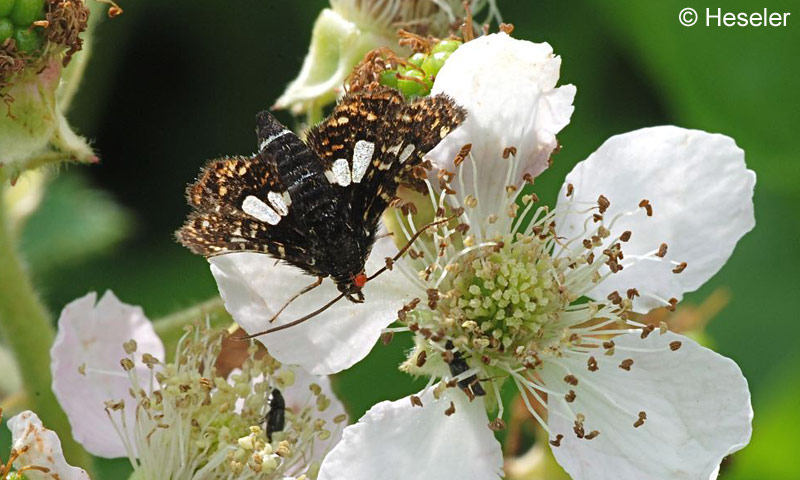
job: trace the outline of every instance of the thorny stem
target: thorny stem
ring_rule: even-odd
[[[9,227],[4,208],[0,207],[0,290],[0,333],[17,360],[29,408],[39,415],[45,425],[59,434],[65,456],[69,463],[91,470],[91,459],[81,446],[73,440],[69,422],[52,392],[49,350],[56,334],[49,314],[37,295],[30,278],[17,252],[13,231]],[[7,179],[0,177],[0,198],[7,187]]]
[[[163,342],[168,356],[174,352],[179,340],[185,333],[185,327],[196,322],[204,323],[208,319],[211,328],[222,328],[231,324],[233,320],[224,307],[223,301],[218,295],[212,298],[188,308],[163,317],[154,321],[154,329]],[[172,361],[168,357],[167,361]]]

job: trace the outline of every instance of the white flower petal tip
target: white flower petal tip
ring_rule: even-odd
[[[301,366],[314,375],[332,374],[348,368],[362,359],[368,354],[384,329],[397,319],[397,312],[402,306],[404,292],[413,292],[411,285],[399,272],[388,271],[368,283],[363,290],[367,303],[355,304],[343,299],[322,313],[298,325],[256,338],[267,347],[272,356],[282,363]],[[291,296],[312,282],[313,278],[303,274],[294,267],[279,263],[273,258],[258,253],[233,253],[210,258],[211,269],[227,310],[244,330],[251,334],[284,324],[313,312],[337,296],[339,292],[330,280],[326,279],[323,284],[298,298],[273,323],[268,322]],[[389,237],[376,241],[366,267],[367,273],[382,267],[385,258],[397,252]]]
[[[568,124],[574,109],[572,103],[577,89],[571,85],[557,87],[561,60],[547,43],[538,44],[513,38],[503,32],[480,37],[461,46],[448,59],[436,77],[431,95],[442,93],[451,97],[468,111],[468,118],[461,126],[449,135],[428,155],[438,166],[455,172],[454,159],[463,145],[471,144],[483,192],[491,193],[504,190],[507,182],[505,165],[509,160],[502,158],[510,146],[516,149],[515,160],[518,164],[518,178],[511,179],[515,185],[526,172],[534,177],[547,168],[550,156],[557,145],[556,134]]]
[[[96,304],[97,295],[93,292],[72,302],[64,307],[59,318],[57,335],[51,350],[51,369],[53,377],[53,391],[69,419],[75,439],[94,455],[109,458],[128,456],[124,446],[105,411],[105,401],[129,399],[130,382],[128,374],[120,366],[120,360],[129,357],[122,344],[132,339],[138,344],[135,354],[135,372],[142,380],[150,377],[151,371],[140,362],[142,353],[147,353],[161,360],[165,358],[163,345],[141,308],[121,303],[112,292],[107,291]],[[133,407],[124,409],[130,426],[135,424]]]
[[[8,420],[7,425],[12,434],[12,448],[17,452],[22,452],[13,463],[15,468],[36,467],[47,469],[48,473],[33,469],[25,470],[24,474],[27,479],[32,480],[58,479],[63,480],[89,480],[89,476],[83,469],[69,465],[64,457],[60,440],[55,432],[44,427],[41,421],[33,411],[24,411]]]
[[[550,396],[548,400],[549,416],[548,425],[553,435],[563,435],[559,446],[552,448],[556,459],[575,480],[589,480],[710,479],[724,457],[744,447],[750,441],[752,412],[747,382],[736,363],[683,336],[669,332],[661,335],[654,331],[643,341],[638,331],[614,338],[616,354],[612,356],[596,355],[597,368],[590,372],[585,355],[569,354],[560,359],[561,369],[548,369],[545,381],[550,386],[563,386],[565,371],[577,378],[570,401],[561,396]],[[628,370],[618,367],[622,359],[632,360]],[[585,417],[581,425],[574,423],[578,413]],[[584,437],[578,439],[578,426]],[[595,429],[599,433],[588,439]]]
[[[567,177],[558,199],[558,209],[568,213],[557,220],[557,232],[561,237],[572,238],[583,232],[587,213],[577,213],[597,204],[600,194],[611,202],[603,217],[609,221],[620,215],[614,225],[607,243],[625,231],[633,232],[630,240],[622,245],[624,270],[608,277],[589,293],[592,298],[603,299],[613,291],[623,292],[636,287],[641,295],[633,300],[634,311],[643,312],[664,305],[671,299],[680,300],[684,293],[696,290],[719,270],[731,255],[738,240],[755,226],[753,197],[756,175],[746,168],[743,151],[727,136],[669,126],[643,129],[612,137],[587,159],[577,165]],[[646,199],[652,208],[652,217],[638,205]],[[666,253],[662,258],[653,256],[665,243]],[[679,273],[674,273],[683,261],[687,266]],[[570,184],[575,192],[569,197],[565,196]]]
[[[363,480],[379,478],[383,480],[404,480],[410,478],[438,479],[487,480],[501,477],[503,460],[500,445],[487,425],[488,421],[482,400],[471,402],[460,392],[447,392],[438,400],[434,400],[432,392],[420,395],[423,407],[413,406],[409,397],[392,402],[386,401],[375,405],[355,424],[346,428],[341,441],[326,457],[320,469],[318,480],[336,480],[340,479]],[[449,416],[444,413],[452,406],[456,411]]]

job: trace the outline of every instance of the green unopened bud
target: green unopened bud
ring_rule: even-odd
[[[0,0],[0,17],[6,17],[10,13],[14,6],[15,2],[15,0]]]
[[[399,72],[397,87],[407,98],[411,98],[420,96],[424,96],[430,93],[433,83],[420,68],[408,68],[400,67]]]
[[[8,15],[8,17],[17,27],[30,27],[33,22],[44,18],[44,6],[45,0],[16,0],[11,10]]]
[[[0,45],[4,43],[8,39],[12,37],[14,33],[14,25],[9,19],[5,18],[0,18]],[[4,0],[0,0],[1,3]],[[0,8],[2,8],[2,5],[0,5]]]
[[[451,53],[453,52],[462,45],[462,41],[455,39],[445,39],[436,43],[431,49],[431,53],[446,52]]]
[[[430,53],[416,52],[405,60],[408,63],[404,63],[396,70],[387,70],[381,73],[379,80],[381,84],[398,89],[407,98],[411,98],[429,95],[435,78],[448,58],[463,42],[457,40],[447,39],[439,41],[430,48]]]
[[[386,70],[381,73],[379,83],[383,85],[389,86],[393,88],[397,88],[398,83],[397,72],[396,70]]]
[[[415,53],[409,57],[408,62],[413,65],[419,67],[421,67],[424,62],[427,58],[428,56],[425,54],[421,52],[416,52],[418,53]]]
[[[33,53],[40,50],[42,46],[42,40],[38,31],[26,28],[17,27],[14,32],[13,38],[15,39],[17,48],[22,52],[27,53]]]
[[[434,78],[438,73],[444,64],[447,58],[450,56],[451,52],[435,52],[428,56],[425,60],[421,66],[424,71],[429,78]]]

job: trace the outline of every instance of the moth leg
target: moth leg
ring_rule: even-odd
[[[273,323],[289,305],[295,300],[304,294],[308,292],[321,285],[325,277],[319,276],[314,282],[304,287],[289,299],[268,322]]]

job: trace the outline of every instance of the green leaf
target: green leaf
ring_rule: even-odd
[[[91,188],[85,178],[77,173],[72,172],[60,176],[52,182],[39,208],[29,219],[22,232],[21,247],[26,258],[36,271],[40,271],[77,263],[91,256],[104,252],[125,237],[131,231],[132,223],[130,215],[111,198],[107,193]]]

